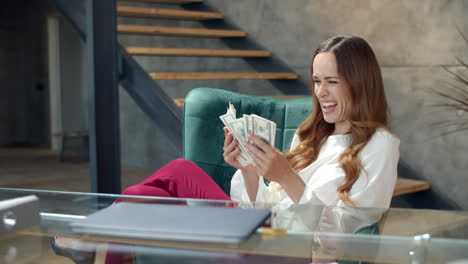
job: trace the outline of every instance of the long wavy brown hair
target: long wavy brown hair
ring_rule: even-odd
[[[381,127],[388,130],[388,119],[387,104],[381,72],[376,56],[367,42],[362,38],[351,36],[337,36],[323,42],[314,54],[311,65],[311,76],[313,72],[313,61],[318,53],[331,52],[336,56],[339,78],[344,78],[350,88],[351,111],[349,115],[351,126],[350,133],[352,137],[350,145],[339,158],[339,164],[346,174],[343,183],[336,189],[340,198],[347,206],[355,206],[349,195],[349,191],[358,178],[360,173],[364,169],[358,157],[359,154],[369,141],[376,130]],[[298,171],[306,167],[316,160],[321,148],[326,140],[334,131],[335,125],[325,121],[318,99],[313,92],[313,112],[299,127],[297,133],[300,140],[299,146],[287,153],[286,157],[294,169]]]

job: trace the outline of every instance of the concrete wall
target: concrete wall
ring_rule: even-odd
[[[64,17],[60,16],[59,17],[60,67],[61,102],[62,108],[62,126],[63,131],[86,131],[88,127],[88,111],[87,104],[88,100],[87,85],[87,72],[86,47],[84,42],[71,25]]]
[[[414,199],[402,199],[410,205],[438,208],[468,208],[468,193],[466,192],[468,175],[468,132],[463,132],[441,136],[450,129],[446,127],[434,128],[432,124],[437,121],[453,119],[467,119],[447,110],[435,108],[431,105],[444,101],[428,91],[430,89],[442,90],[448,88],[443,84],[452,80],[441,66],[445,66],[454,71],[461,70],[456,57],[468,62],[468,46],[456,28],[468,36],[467,1],[382,1],[378,0],[334,1],[257,1],[254,5],[247,1],[236,1],[235,5],[230,1],[209,1],[216,7],[256,37],[258,41],[283,58],[300,73],[307,75],[311,54],[321,41],[337,34],[357,35],[367,39],[375,51],[382,66],[387,95],[392,115],[394,129],[401,138],[401,153],[402,169],[400,173],[405,176],[428,180],[433,186],[431,193],[420,197],[430,201],[414,203]],[[256,23],[242,18],[246,14],[241,10],[249,10],[248,14],[256,19]]]
[[[463,0],[441,1],[414,0],[410,1],[355,0],[351,1],[301,0],[290,1],[276,0],[263,1],[259,0],[207,0],[208,4],[222,12],[248,34],[288,64],[305,79],[309,80],[309,69],[312,53],[323,40],[338,34],[357,35],[366,39],[374,49],[382,66],[387,95],[392,115],[392,126],[401,139],[401,176],[428,180],[433,186],[432,191],[414,196],[406,196],[395,201],[395,206],[407,206],[437,208],[468,208],[467,178],[468,164],[467,160],[468,138],[466,131],[447,135],[442,135],[450,129],[446,127],[433,128],[433,122],[450,119],[466,119],[465,114],[459,115],[453,112],[431,106],[443,100],[430,93],[429,89],[446,90],[444,83],[453,81],[441,66],[454,70],[463,71],[455,57],[468,61],[468,48],[456,28],[468,36],[468,22],[465,15],[468,11],[468,2]],[[122,96],[122,148],[124,160],[154,169],[176,156],[169,150],[164,150],[158,133],[148,124],[149,120],[135,110],[127,97]],[[250,71],[250,67],[241,59],[219,58],[179,58],[138,56],[138,61],[149,71]],[[281,94],[267,81],[244,80],[220,81],[158,81],[160,85],[173,97],[183,97],[193,87],[214,87],[251,94],[266,95]],[[226,48],[220,40],[142,36],[120,36],[120,42],[127,46],[180,47],[206,48]],[[121,23],[200,27],[197,22],[183,22],[159,20],[119,18]],[[154,147],[162,149],[163,153],[154,151]]]

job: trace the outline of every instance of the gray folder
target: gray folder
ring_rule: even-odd
[[[158,204],[130,203],[121,202],[108,207],[89,216],[85,219],[78,220],[70,224],[74,232],[81,233],[134,238],[164,240],[188,241],[222,243],[239,243],[246,238],[270,216],[270,211],[262,209],[248,209],[204,206],[193,206]]]

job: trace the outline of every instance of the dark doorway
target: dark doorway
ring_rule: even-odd
[[[46,49],[46,20],[47,10],[46,1],[5,1],[0,10],[0,50],[0,145],[19,146],[40,146],[44,147],[49,145],[48,99]]]

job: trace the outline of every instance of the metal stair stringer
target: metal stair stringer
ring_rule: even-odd
[[[182,111],[164,91],[134,59],[127,53],[126,49],[119,44],[118,52],[120,77],[119,82],[136,103],[154,122],[170,140],[179,157],[182,153]],[[84,41],[86,41],[86,18],[84,9],[76,1],[64,0],[52,0],[57,8],[78,32]]]

